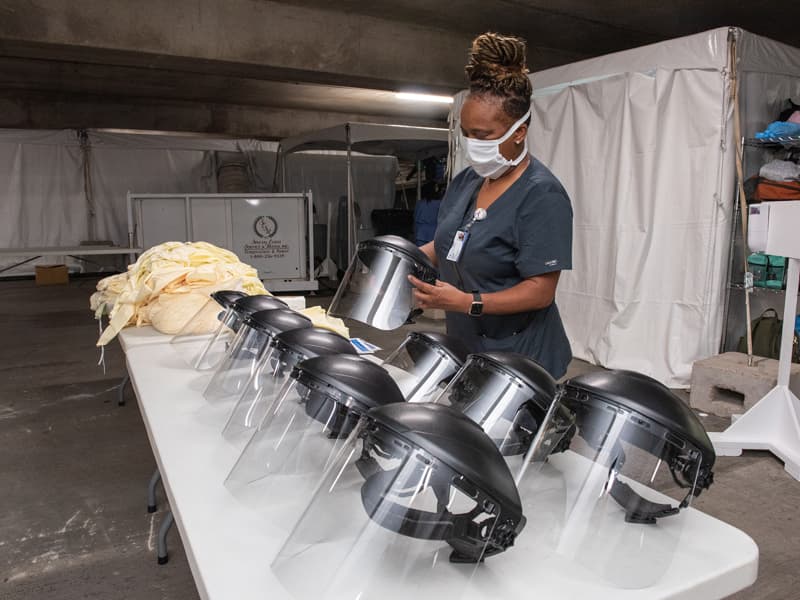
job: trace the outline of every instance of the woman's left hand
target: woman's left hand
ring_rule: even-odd
[[[437,280],[434,285],[426,283],[413,276],[409,275],[408,279],[415,288],[414,293],[414,297],[418,306],[423,309],[442,309],[446,311],[465,313],[469,312],[470,307],[472,303],[472,296],[447,283]]]

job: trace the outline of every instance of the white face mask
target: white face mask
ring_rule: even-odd
[[[527,137],[524,142],[524,150],[515,160],[507,160],[500,152],[499,146],[513,135],[519,127],[529,119],[531,115],[529,110],[523,117],[510,127],[508,131],[499,139],[487,140],[481,140],[464,136],[464,147],[467,161],[473,168],[479,176],[497,179],[511,168],[522,162],[527,155]]]

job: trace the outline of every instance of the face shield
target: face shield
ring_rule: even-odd
[[[383,330],[393,330],[403,325],[416,309],[413,299],[413,287],[407,279],[410,274],[430,284],[435,283],[436,270],[421,250],[412,243],[397,236],[381,236],[360,243],[345,275],[330,306],[329,315],[350,318]]]
[[[204,397],[211,402],[238,397],[246,384],[255,372],[257,366],[265,354],[275,336],[284,331],[301,328],[308,328],[312,326],[311,319],[289,309],[274,309],[256,312],[244,319],[226,354],[204,392]]]
[[[244,292],[233,290],[220,290],[210,294],[207,300],[171,340],[172,347],[187,363],[193,366],[218,329],[224,325],[226,330],[230,330],[233,313],[231,309],[234,302],[247,296]]]
[[[400,346],[381,364],[392,376],[400,388],[407,402],[431,402],[439,395],[446,384],[461,367],[466,359],[468,351],[459,340],[439,333],[427,332],[411,332]]]
[[[699,420],[685,404],[665,387],[649,377],[626,371],[604,371],[579,376],[568,381],[552,406],[529,452],[526,467],[518,477],[520,491],[525,508],[547,507],[558,517],[541,526],[539,543],[564,556],[605,582],[623,588],[644,588],[655,584],[667,570],[680,546],[685,517],[683,509],[713,481],[714,450]]]
[[[363,414],[372,407],[404,402],[402,395],[386,371],[377,364],[356,356],[334,355],[309,358],[294,368],[262,422],[253,434],[226,480],[226,485],[241,501],[256,508],[270,508],[269,517],[282,527],[288,527],[307,501],[310,493]]]
[[[209,335],[217,329],[224,313],[238,300],[248,295],[243,292],[234,290],[220,290],[210,293],[200,307],[173,338],[173,343],[181,336],[187,337]]]
[[[481,562],[510,548],[526,523],[512,475],[491,440],[475,423],[448,407],[432,404],[402,404],[372,409],[360,423],[332,464],[302,515],[271,565],[276,577],[295,598],[410,598],[409,594],[424,591],[425,597],[455,598],[464,593],[474,572],[481,567]]]
[[[525,456],[556,394],[556,382],[548,372],[534,361],[522,355],[511,353],[491,352],[470,355],[464,366],[437,399],[437,403],[448,405],[462,412],[481,426],[498,447],[514,472],[519,472]]]
[[[262,422],[269,408],[276,399],[294,367],[304,360],[317,356],[338,355],[355,355],[356,352],[349,340],[331,331],[318,328],[304,328],[291,330],[278,334],[273,341],[271,346],[257,366],[255,372],[246,384],[242,393],[223,431],[223,435],[230,440],[239,439],[249,434]]]
[[[273,296],[265,295],[248,296],[237,292],[218,292],[211,295],[212,302],[203,307],[196,317],[200,323],[207,322],[209,312],[216,312],[217,325],[209,332],[203,333],[198,331],[197,321],[193,318],[189,320],[182,330],[171,341],[172,347],[192,368],[205,371],[215,369],[223,359],[240,325],[248,315],[261,310],[286,308],[286,304]],[[219,305],[219,311],[214,306]]]

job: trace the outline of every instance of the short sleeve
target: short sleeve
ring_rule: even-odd
[[[565,192],[551,191],[531,197],[524,209],[520,211],[517,227],[518,252],[515,263],[521,277],[528,278],[556,271],[572,269],[572,230],[573,214],[570,201]]]

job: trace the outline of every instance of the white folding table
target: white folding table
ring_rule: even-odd
[[[211,374],[192,371],[173,350],[166,337],[141,329],[123,329],[120,339],[146,428],[200,596],[205,599],[276,600],[290,597],[268,567],[285,535],[263,516],[234,497],[222,483],[241,452],[241,446],[232,444],[220,435],[230,408],[218,409],[208,404],[201,393]],[[479,567],[471,597],[543,598],[608,600],[655,600],[659,599],[710,600],[727,596],[751,585],[757,577],[758,547],[746,533],[690,507],[678,552],[659,583],[644,589],[621,589],[579,576],[562,561],[542,560],[525,549],[524,530],[514,550],[486,560],[493,576],[505,581],[501,591],[481,583]],[[314,566],[309,565],[309,577],[314,577]]]

